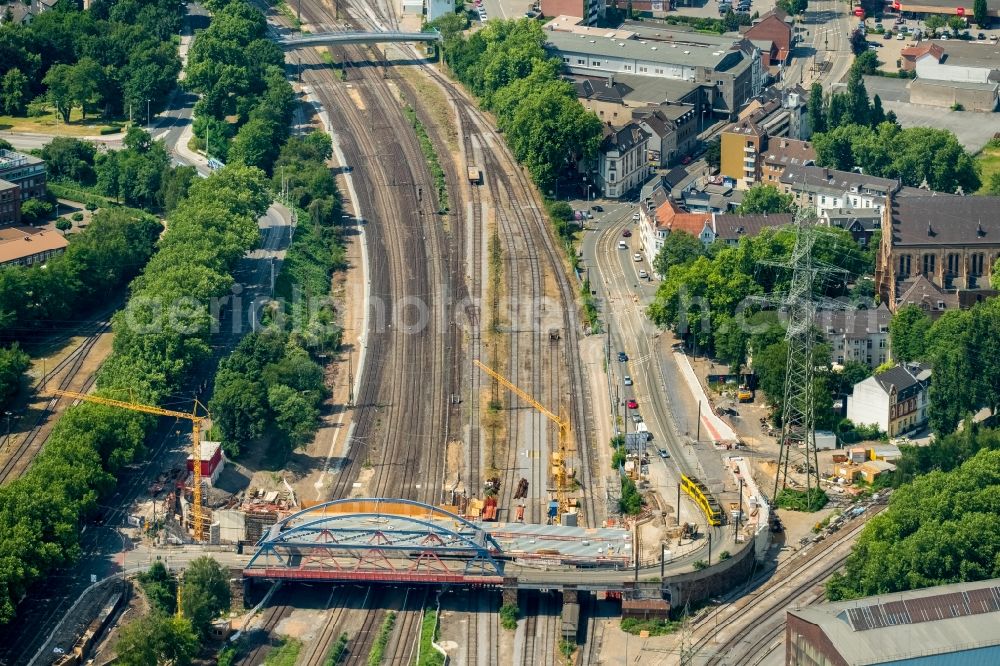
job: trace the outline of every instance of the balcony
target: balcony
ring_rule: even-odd
[[[747,154],[751,155],[756,154],[756,149],[752,146],[748,146],[744,148],[744,153]]]

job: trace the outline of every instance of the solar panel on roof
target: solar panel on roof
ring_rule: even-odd
[[[1000,612],[1000,587],[991,587],[962,592],[956,592],[916,598],[889,601],[847,609],[847,618],[853,631],[863,631],[891,626],[910,624],[996,612]]]

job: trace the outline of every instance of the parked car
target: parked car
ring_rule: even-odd
[[[623,382],[625,386],[631,386],[633,385],[633,381],[631,377],[626,375],[623,379]]]
[[[591,210],[597,212],[604,212],[603,206],[599,205],[593,205],[595,206],[591,206]]]
[[[623,237],[631,237],[632,233],[631,230],[627,229],[625,229],[622,234]]]
[[[981,32],[979,32],[977,36],[977,40],[984,40],[987,38],[986,37],[985,33]]]
[[[638,409],[638,403],[635,399],[630,399],[626,401],[626,407],[633,410]]]
[[[682,157],[681,163],[682,165],[686,165],[691,163],[692,159],[693,158],[689,155],[685,155],[683,159]]]
[[[640,219],[640,214],[639,212],[635,212],[632,217],[632,220],[635,221],[639,221]]]
[[[906,39],[906,35],[902,32],[899,32],[896,38],[899,41],[903,41]]]
[[[886,31],[883,36],[883,40],[890,40],[894,37],[892,31]]]
[[[628,358],[627,354],[623,351],[619,351],[617,357],[619,362],[627,362]]]
[[[634,253],[633,256],[633,260],[637,262],[641,262],[642,260],[642,255],[639,253]]]
[[[634,424],[638,424],[643,422],[642,416],[635,412],[631,415],[632,420]]]
[[[649,277],[648,272],[644,269],[639,269],[638,274],[639,278],[643,279],[647,279]]]

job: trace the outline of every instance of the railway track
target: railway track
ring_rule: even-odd
[[[110,330],[110,318],[91,323],[82,333],[85,337],[77,346],[51,369],[46,368],[43,377],[35,382],[32,389],[37,393],[52,389],[53,385],[49,382],[55,382],[54,387],[64,391],[70,389],[86,393],[96,381],[96,371],[88,375],[82,382],[77,380],[82,365],[101,336]],[[47,439],[55,423],[50,423],[50,418],[57,410],[63,398],[54,396],[47,399],[43,408],[35,418],[32,427],[24,436],[16,440],[16,448],[7,452],[7,456],[0,468],[0,485],[18,477],[25,472]],[[10,442],[5,442],[5,448],[10,449]]]
[[[790,603],[827,579],[842,566],[850,554],[850,550],[838,551],[838,547],[853,542],[864,528],[869,519],[884,509],[885,505],[873,505],[858,519],[842,527],[835,538],[826,540],[807,551],[802,551],[779,565],[763,585],[740,601],[717,609],[699,619],[691,649],[694,653],[706,653],[706,664],[753,664],[760,650],[783,631],[783,623],[748,641],[761,622],[783,611]],[[714,644],[718,627],[730,627],[738,622],[738,629],[726,637],[725,641]],[[740,647],[745,641],[751,644],[746,650]]]

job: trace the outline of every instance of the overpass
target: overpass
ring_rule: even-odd
[[[395,32],[339,31],[296,35],[281,37],[275,41],[285,50],[291,50],[304,47],[323,46],[337,46],[361,44],[426,42],[440,41],[442,37],[438,31],[428,32]]]

